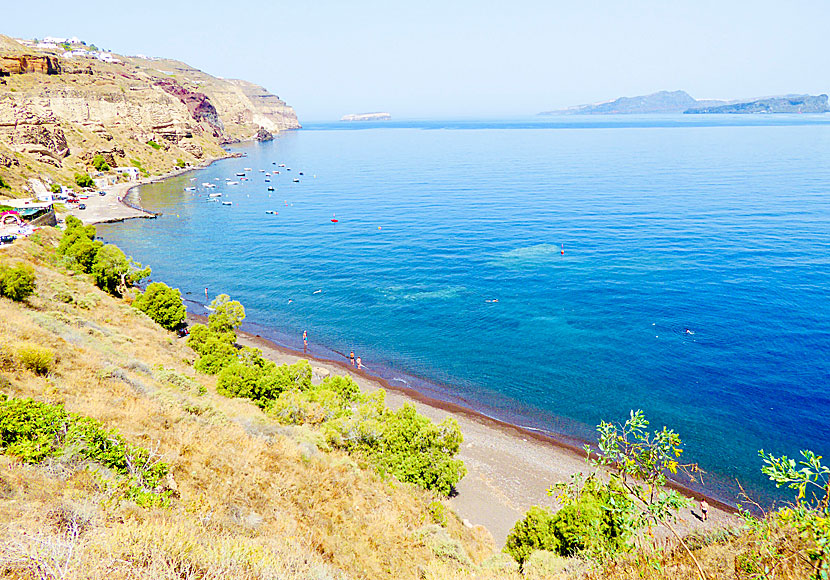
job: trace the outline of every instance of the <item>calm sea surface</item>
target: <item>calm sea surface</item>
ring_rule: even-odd
[[[187,299],[204,303],[204,290],[227,293],[245,305],[250,329],[292,347],[301,346],[301,332],[307,329],[314,353],[335,358],[354,349],[371,371],[447,400],[458,401],[496,417],[572,439],[590,439],[599,420],[624,420],[631,409],[643,408],[655,427],[670,425],[686,440],[688,457],[709,472],[704,490],[734,502],[736,479],[767,500],[775,495],[759,471],[758,448],[791,455],[806,447],[830,455],[830,116],[674,116],[670,117],[572,117],[512,122],[432,122],[312,125],[267,143],[234,147],[248,157],[217,162],[210,168],[140,189],[141,203],[164,217],[99,227],[99,234],[153,269],[154,278],[180,288]],[[209,192],[222,192],[231,207],[205,201]],[[225,185],[246,167],[249,181]],[[281,172],[267,183],[261,170]]]

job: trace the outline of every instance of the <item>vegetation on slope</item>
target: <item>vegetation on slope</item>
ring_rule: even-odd
[[[683,537],[685,547],[676,541],[653,542],[648,532],[663,517],[668,497],[660,492],[656,474],[680,467],[671,456],[681,442],[669,429],[650,433],[636,412],[627,423],[600,425],[600,455],[591,457],[596,474],[555,486],[565,506],[555,514],[532,511],[507,545],[523,568],[511,556],[495,554],[486,531],[466,528],[424,481],[409,486],[393,465],[401,455],[406,472],[429,473],[418,457],[452,459],[460,436],[450,428],[424,423],[412,409],[385,411],[382,394],[366,396],[345,376],[316,382],[306,363],[277,367],[254,349],[238,349],[233,338],[245,310],[224,297],[209,325],[194,330],[193,350],[131,303],[136,293],[125,276],[117,296],[94,286],[93,265],[100,250],[89,230],[71,222],[63,238],[49,227],[3,251],[0,270],[25,269],[32,275],[32,293],[20,301],[0,298],[0,578],[425,578],[429,579],[608,578],[699,578],[696,560],[706,578],[827,578],[828,467],[808,452],[799,461],[764,454],[765,472],[779,485],[793,487],[797,500],[791,507],[759,519],[746,515],[746,526]],[[210,353],[205,344],[223,352],[212,376],[195,368]]]

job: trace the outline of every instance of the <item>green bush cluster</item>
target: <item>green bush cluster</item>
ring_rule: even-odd
[[[245,347],[237,350],[235,331],[244,319],[244,307],[223,294],[212,303],[207,325],[193,325],[187,344],[200,355],[194,366],[198,371],[218,375],[217,392],[226,396],[251,399],[270,416],[286,424],[308,424],[320,426],[329,445],[364,458],[382,474],[393,476],[403,482],[412,483],[448,496],[466,472],[463,462],[455,458],[463,438],[456,421],[449,418],[437,425],[419,413],[410,404],[393,413],[384,404],[385,392],[381,390],[366,396],[351,378],[339,376],[330,377],[313,386],[311,365],[306,361],[280,366],[263,358],[260,349]]]
[[[82,188],[90,188],[94,186],[94,182],[88,173],[81,174],[76,172],[74,179],[76,185]]]
[[[127,483],[125,499],[130,499],[142,505],[165,505],[169,500],[169,493],[157,491],[169,468],[166,463],[156,462],[146,449],[129,444],[114,430],[107,430],[96,420],[67,412],[62,405],[52,405],[28,399],[13,398],[0,401],[0,449],[28,463],[39,463],[50,457],[77,457],[97,462],[114,471]]]
[[[156,150],[160,150],[161,149],[161,145],[160,145],[156,142],[153,140],[149,140],[146,144]]]
[[[144,293],[140,294],[133,302],[133,306],[144,312],[154,321],[167,330],[174,330],[186,320],[186,310],[179,290],[171,288],[163,283],[155,282],[148,285]]]
[[[58,247],[57,253],[64,256],[82,271],[93,275],[96,285],[103,290],[117,296],[127,287],[149,276],[151,268],[144,268],[128,259],[116,245],[106,245],[94,239],[96,231],[94,226],[84,226],[80,219],[70,215],[66,217],[65,230]]]
[[[534,506],[528,511],[523,519],[517,522],[507,539],[505,550],[522,566],[533,551],[542,550],[568,557],[579,555],[586,555],[593,558],[618,552],[627,547],[628,534],[625,522],[627,506],[618,504],[620,497],[612,493],[607,486],[592,478],[587,478],[578,498],[566,499],[566,505],[555,513],[545,508]]]
[[[92,163],[93,167],[98,171],[110,171],[110,166],[102,155],[99,154],[94,156]]]
[[[0,189],[11,189],[10,185],[4,180],[2,176],[0,176]]]
[[[187,165],[185,161],[181,158],[177,158],[176,163],[176,167],[179,168],[185,168]]]
[[[53,182],[50,186],[50,192],[54,194],[61,193],[62,190],[61,185],[56,182]]]
[[[46,375],[51,369],[54,362],[54,355],[53,351],[47,348],[32,344],[25,344],[17,348],[16,358],[18,363],[25,368],[39,375]]]
[[[34,293],[36,289],[36,279],[34,271],[30,266],[22,264],[15,266],[8,266],[0,263],[0,295],[8,298],[14,301],[22,301],[26,299]]]

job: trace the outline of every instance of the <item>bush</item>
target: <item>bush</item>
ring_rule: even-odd
[[[221,294],[211,302],[210,308],[214,311],[208,318],[208,326],[213,331],[219,333],[234,332],[241,324],[245,318],[245,310],[241,303],[237,301],[231,301],[229,296],[225,294]]]
[[[62,405],[51,405],[28,399],[10,399],[0,402],[0,449],[28,463],[38,463],[49,457],[72,453],[101,464],[115,471],[127,482],[124,498],[146,506],[167,504],[169,492],[156,493],[156,489],[168,472],[168,464],[154,461],[146,449],[128,444],[115,430],[105,430],[98,421],[66,412]]]
[[[150,283],[143,294],[139,295],[133,302],[133,306],[144,312],[153,320],[167,330],[173,330],[180,326],[186,319],[186,310],[182,300],[180,290],[171,288],[163,283]]]
[[[187,164],[186,163],[183,159],[179,158],[177,158],[176,163],[176,167],[179,168],[185,168]]]
[[[24,301],[36,291],[36,277],[33,269],[27,265],[21,264],[14,267],[0,265],[0,296],[4,296],[14,301]]]
[[[0,189],[11,189],[10,185],[4,180],[2,176],[0,176]]]
[[[161,145],[160,145],[156,142],[153,140],[149,140],[146,144],[156,150],[160,150],[161,149]]]
[[[74,179],[76,185],[82,188],[89,188],[94,186],[94,182],[88,173],[81,174],[76,172]]]
[[[91,270],[97,286],[108,293],[120,296],[121,290],[145,278],[150,275],[150,268],[140,269],[142,265],[132,263],[117,246],[109,244],[101,246],[95,257]]]
[[[102,155],[99,154],[94,156],[92,163],[93,167],[98,171],[110,171],[110,166]]]
[[[516,523],[507,538],[504,551],[509,554],[522,566],[533,551],[541,550],[558,553],[560,545],[559,541],[554,531],[554,515],[550,510],[537,506],[532,506],[521,520]]]
[[[54,353],[49,349],[35,345],[23,345],[17,349],[17,360],[23,367],[37,374],[43,375],[47,374],[50,370],[54,361]]]
[[[55,182],[53,182],[50,186],[50,192],[54,194],[61,193],[62,189],[61,185]]]

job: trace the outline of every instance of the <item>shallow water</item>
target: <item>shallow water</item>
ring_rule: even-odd
[[[156,221],[140,220],[98,227],[102,236],[153,267],[154,278],[180,288],[188,299],[203,302],[206,285],[212,297],[222,291],[243,302],[257,332],[297,348],[306,329],[316,351],[334,356],[354,350],[370,369],[513,422],[579,439],[591,437],[599,420],[624,420],[630,409],[643,408],[655,426],[670,425],[685,438],[688,456],[710,473],[705,490],[724,499],[735,500],[735,477],[766,500],[775,496],[759,472],[758,448],[792,455],[802,448],[830,453],[830,298],[830,118],[788,115],[771,117],[705,116],[562,118],[509,122],[426,122],[314,125],[267,143],[238,146],[248,157],[217,162],[206,170],[141,188],[141,204],[164,215]],[[245,166],[251,179],[233,187],[224,184]],[[205,202],[210,191],[222,192],[232,206]],[[267,185],[259,169],[282,171]],[[212,191],[198,185],[210,181],[219,186]]]

